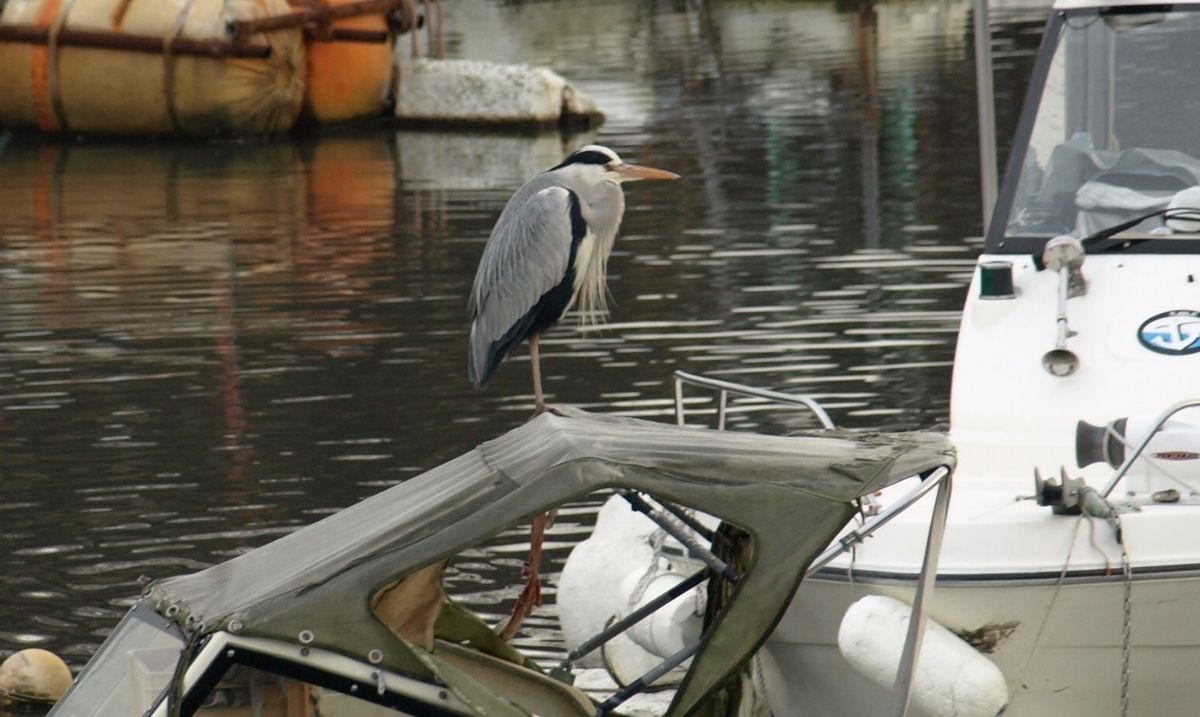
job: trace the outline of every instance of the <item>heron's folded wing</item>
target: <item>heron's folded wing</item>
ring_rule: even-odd
[[[572,243],[571,204],[575,199],[568,190],[556,185],[527,194],[519,192],[504,209],[485,247],[475,279],[470,299],[471,326],[471,365],[482,369],[489,346],[501,338],[549,291],[558,285],[566,276]]]

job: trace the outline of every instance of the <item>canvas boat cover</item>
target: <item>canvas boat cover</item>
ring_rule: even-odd
[[[787,606],[809,562],[854,515],[854,499],[915,474],[954,464],[953,449],[945,435],[929,433],[890,434],[831,431],[788,437],[688,428],[566,409],[560,416],[549,412],[438,467],[262,547],[198,573],[156,581],[143,599],[179,624],[193,641],[218,629],[294,642],[302,631],[311,632],[312,644],[364,661],[371,650],[380,650],[385,668],[421,679],[432,679],[428,656],[420,646],[399,637],[372,614],[371,598],[380,588],[468,549],[541,512],[602,488],[626,487],[719,517],[749,532],[753,546],[750,570],[739,583],[731,603],[707,633],[669,714],[686,715],[763,642]]]

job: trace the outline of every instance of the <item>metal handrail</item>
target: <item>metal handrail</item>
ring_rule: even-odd
[[[785,404],[806,407],[813,413],[824,428],[831,429],[836,427],[826,411],[816,400],[808,396],[785,393],[767,389],[758,388],[684,372],[677,370],[674,374],[674,393],[677,425],[685,425],[683,402],[683,384],[686,383],[719,391],[718,406],[717,430],[724,430],[725,426],[727,399],[730,393],[744,396],[760,398]]]
[[[806,577],[810,577],[826,566],[836,558],[862,543],[898,515],[927,494],[948,478],[950,473],[949,468],[943,466],[935,469],[921,480],[911,491],[874,516],[862,526],[847,533],[835,541],[812,561],[806,573]]]
[[[1200,399],[1192,399],[1177,403],[1162,412],[1154,421],[1150,429],[1132,452],[1128,454],[1120,466],[1101,492],[1102,497],[1107,498],[1117,484],[1125,475],[1163,425],[1172,416],[1182,410],[1200,405]]]
[[[909,713],[918,660],[923,642],[927,620],[925,605],[935,586],[938,560],[947,521],[952,483],[950,470],[946,469],[945,474],[939,478],[938,491],[930,522],[923,561],[915,592],[904,646],[894,685],[894,692],[897,696],[894,714],[898,717],[906,717]]]

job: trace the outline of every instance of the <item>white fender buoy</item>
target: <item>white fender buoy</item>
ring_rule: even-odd
[[[996,717],[1007,704],[1008,691],[1004,675],[988,658],[933,620],[928,621],[913,683],[912,701],[914,705],[934,717]],[[911,616],[911,606],[886,596],[866,596],[849,607],[843,617],[838,634],[838,647],[844,658],[865,677],[889,690],[893,687]]]
[[[1200,209],[1200,186],[1193,186],[1180,191],[1173,196],[1168,205],[1168,210]],[[1184,233],[1195,233],[1200,232],[1200,221],[1195,219],[1196,212],[1178,212],[1179,218],[1168,218],[1164,223],[1174,231]],[[1169,212],[1167,216],[1172,216]]]
[[[628,634],[631,640],[647,651],[661,658],[669,657],[698,639],[702,630],[702,616],[703,602],[698,603],[695,588],[664,606],[630,628]],[[687,577],[674,573],[660,573],[651,579],[634,605],[632,599],[645,571],[635,570],[626,575],[621,584],[620,592],[623,602],[629,606],[627,613],[632,612],[684,581]]]
[[[602,630],[613,616],[624,613],[626,605],[619,588],[625,575],[632,570],[645,570],[653,559],[654,552],[647,539],[658,527],[643,515],[632,510],[623,498],[613,495],[599,511],[592,536],[577,545],[570,554],[559,577],[556,599],[559,609],[565,644],[570,649],[578,646]],[[582,667],[603,667],[599,653],[593,653],[579,662]]]
[[[4,660],[0,667],[0,693],[19,700],[54,703],[61,697],[71,684],[72,678],[70,670],[63,660],[53,653],[40,648],[29,648],[15,653]]]

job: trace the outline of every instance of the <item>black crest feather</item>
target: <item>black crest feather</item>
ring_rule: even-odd
[[[550,170],[551,171],[573,164],[587,164],[606,165],[613,161],[613,157],[603,152],[592,150],[582,150],[574,153],[568,157],[561,163]]]

